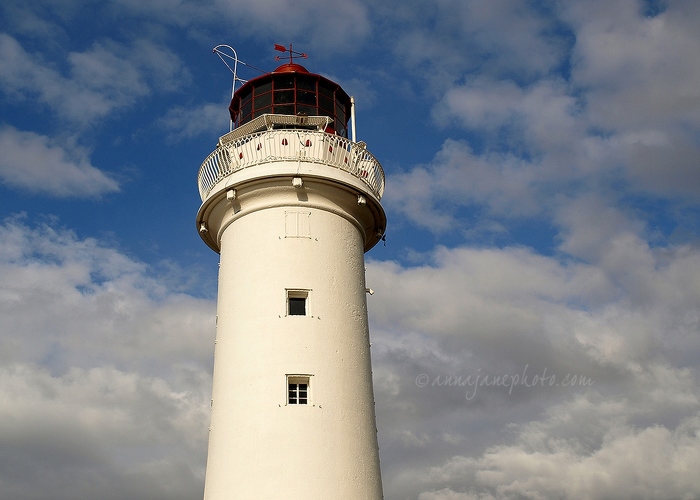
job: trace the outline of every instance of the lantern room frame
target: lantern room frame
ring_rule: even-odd
[[[348,138],[348,122],[351,117],[351,99],[339,85],[319,75],[310,73],[301,65],[289,63],[281,66],[271,73],[250,80],[235,92],[229,107],[232,122],[237,128],[264,114],[310,116],[328,116],[331,120],[327,131]]]

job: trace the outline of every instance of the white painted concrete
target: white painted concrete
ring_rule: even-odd
[[[240,499],[331,500],[380,500],[382,496],[371,371],[364,271],[364,252],[378,241],[387,221],[377,198],[337,168],[299,162],[277,163],[274,171],[266,167],[264,176],[251,175],[257,167],[231,174],[225,183],[218,184],[202,205],[197,221],[206,225],[205,242],[221,253],[212,412],[204,500]],[[308,405],[287,405],[287,375],[308,375],[310,382]],[[307,316],[291,316],[287,313],[287,290],[308,291]],[[302,178],[302,187],[293,187],[292,178]],[[235,199],[225,193],[235,187]],[[358,204],[358,195],[364,196],[365,204]]]

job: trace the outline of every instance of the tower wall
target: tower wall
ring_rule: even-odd
[[[384,224],[381,206],[358,204],[358,190],[336,182],[336,169],[328,168],[327,176],[303,177],[302,188],[292,186],[292,176],[271,176],[249,180],[230,178],[226,187],[236,186],[236,198],[227,200],[223,189],[213,194],[200,211],[221,252],[211,427],[205,486],[205,500],[282,498],[289,499],[380,500],[382,495],[371,372],[364,264],[367,236]],[[288,404],[288,378],[291,374],[309,378],[308,404]],[[306,315],[289,315],[288,292],[306,295]],[[277,172],[297,167],[297,173],[304,170],[302,164],[280,165]]]

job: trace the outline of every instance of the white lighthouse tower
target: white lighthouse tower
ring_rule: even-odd
[[[348,123],[354,116],[352,99],[335,83],[292,62],[290,46],[290,62],[248,82],[235,92],[229,109],[236,129],[223,136],[199,169],[198,183],[203,202],[197,216],[197,226],[205,243],[220,254],[219,283],[211,423],[204,495],[205,500],[296,500],[381,500],[382,494],[374,405],[366,299],[364,254],[383,237],[387,218],[379,202],[384,188],[384,173],[379,163],[366,149],[364,143],[348,139]]]

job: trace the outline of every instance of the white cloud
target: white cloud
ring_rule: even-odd
[[[611,2],[596,2],[598,7],[606,11],[606,15],[580,3],[565,13],[576,26],[577,37],[573,55],[574,60],[573,79],[577,85],[587,88],[588,104],[594,123],[607,128],[645,129],[649,127],[663,127],[680,123],[700,125],[700,64],[700,36],[694,27],[700,12],[691,2],[678,2],[669,5],[667,9],[656,17],[645,17],[636,3],[615,1]]]
[[[687,417],[671,429],[658,425],[651,425],[640,429],[626,423],[616,421],[616,406],[586,408],[588,401],[578,400],[556,409],[557,414],[551,415],[547,421],[527,426],[520,434],[517,445],[495,447],[488,450],[479,458],[454,457],[444,464],[429,471],[424,480],[436,484],[450,483],[451,487],[419,495],[420,500],[495,498],[579,498],[583,499],[606,498],[694,498],[700,494],[700,480],[690,472],[700,465],[700,414]],[[591,451],[587,449],[585,431],[591,427],[582,419],[584,410],[586,415],[597,423],[596,432],[602,432],[600,448]],[[556,432],[551,427],[564,424],[563,420],[574,420],[566,423],[579,436],[556,439],[551,436]]]
[[[662,218],[681,205],[679,192],[693,212],[698,192],[698,7],[695,2],[667,2],[659,16],[644,17],[642,2],[569,2],[535,11],[517,0],[408,2],[393,5],[310,1],[221,2],[207,10],[196,2],[119,0],[106,6],[89,0],[48,4],[55,19],[75,19],[89,8],[158,32],[208,40],[220,25],[259,41],[261,36],[308,37],[312,46],[342,53],[370,43],[391,45],[409,68],[427,68],[423,74],[395,72],[409,86],[430,82],[429,90],[412,88],[426,104],[435,103],[433,118],[444,128],[427,132],[443,144],[432,160],[389,175],[385,200],[393,225],[395,214],[442,235],[479,233],[479,248],[439,248],[421,254],[413,267],[377,261],[368,264],[368,283],[377,293],[369,299],[380,445],[386,497],[455,500],[501,498],[698,497],[699,410],[700,253],[694,245],[673,246],[645,218],[646,207],[628,199],[648,195],[672,205]],[[211,370],[214,303],[171,290],[167,277],[107,246],[54,227],[31,227],[14,220],[0,226],[0,423],[1,496],[75,498],[193,497],[201,492]],[[37,59],[29,44],[4,34],[0,39],[0,88],[20,102],[39,101],[62,117],[84,125],[156,93],[175,90],[189,78],[178,57],[156,44],[138,40],[124,46],[103,38],[47,64],[48,53]],[[26,143],[37,157],[52,159],[57,185],[43,192],[71,196],[105,193],[118,187],[91,165],[88,152],[34,133],[6,127],[0,134],[18,159],[0,171],[6,183],[29,188],[44,170],[17,172],[16,164],[38,164],[19,146]],[[160,122],[175,139],[226,126],[226,108],[208,104],[172,109]],[[524,247],[488,248],[481,233],[500,234],[532,219],[555,232],[549,256]],[[518,383],[512,387],[441,385],[446,376],[512,377],[523,374],[585,377],[593,383],[568,386]],[[61,33],[57,26],[29,15],[13,34]],[[389,75],[376,67],[347,82],[381,103],[381,84],[367,91],[366,74]],[[431,378],[427,388],[415,383],[422,373]]]
[[[206,133],[210,133],[220,136],[228,132],[230,118],[225,103],[211,103],[191,108],[176,107],[169,110],[166,114],[159,122],[165,129],[170,131],[169,140],[177,140],[181,138],[191,138]]]
[[[153,0],[146,2],[135,0],[118,0],[108,3],[92,0],[66,0],[59,2],[52,0],[38,0],[32,7],[34,11],[40,10],[64,21],[72,21],[81,17],[88,11],[97,16],[108,17],[116,23],[139,23],[139,29],[152,31],[157,37],[163,34],[162,27],[173,27],[184,28],[188,36],[201,40],[205,39],[211,42],[213,33],[235,33],[227,36],[254,38],[281,37],[279,44],[289,40],[303,40],[317,53],[329,53],[337,50],[354,51],[371,32],[372,20],[366,3],[360,0],[261,0],[254,2],[239,0],[217,0],[206,8],[197,0]],[[41,35],[57,29],[55,25],[35,15],[31,10],[21,6],[4,6],[8,18],[13,20],[13,32]]]
[[[135,0],[118,0],[115,4],[118,15],[133,19],[152,20],[176,26],[183,26],[196,36],[210,39],[210,34],[203,34],[203,27],[218,29],[222,26],[235,26],[235,31],[248,37],[259,37],[261,33],[271,36],[284,37],[280,44],[287,40],[305,38],[316,51],[325,52],[339,49],[352,50],[357,41],[368,35],[371,25],[367,8],[363,2],[356,0],[345,1],[291,0],[261,0],[254,2],[235,0],[218,0],[208,8],[203,8],[199,2],[191,0],[161,0],[146,2]]]
[[[21,4],[21,2],[5,2],[0,8],[6,22],[5,29],[11,26],[13,33],[49,38],[58,39],[65,33],[60,27],[46,19],[43,15],[46,11],[39,13],[35,12],[26,4]]]
[[[119,191],[119,184],[114,180],[91,164],[86,151],[81,148],[68,144],[60,145],[49,138],[32,132],[23,132],[10,127],[0,128],[0,149],[3,153],[0,159],[0,179],[9,186],[37,193],[45,193],[60,197],[85,197],[96,196],[106,193]]]
[[[13,218],[0,225],[0,385],[0,460],[4,464],[0,479],[0,496],[10,498],[164,498],[188,498],[201,494],[209,412],[214,326],[214,303],[170,292],[156,276],[149,276],[146,266],[92,239],[79,239],[69,231],[49,226],[30,227]]]
[[[544,153],[550,156],[557,155],[560,161],[571,157],[576,148],[575,144],[570,144],[571,139],[582,136],[584,124],[576,120],[579,111],[576,99],[572,97],[566,83],[560,79],[541,80],[527,87],[521,87],[508,80],[495,81],[484,78],[470,79],[468,84],[451,88],[434,108],[434,118],[444,126],[454,120],[473,130],[494,133],[504,130],[508,137],[500,136],[498,140],[507,142],[511,148],[515,149],[522,144],[523,153],[538,157]]]
[[[92,239],[78,240],[74,234],[47,226],[33,229],[9,221],[0,232],[3,242],[3,260],[0,264],[3,300],[0,304],[6,330],[0,343],[8,342],[0,351],[14,360],[37,363],[50,359],[54,369],[63,370],[71,366],[90,367],[110,364],[119,367],[161,368],[159,359],[165,355],[168,363],[190,363],[194,354],[203,363],[208,363],[209,346],[199,340],[208,323],[209,302],[195,299],[187,295],[171,293],[161,282],[146,275],[146,266]],[[29,338],[18,337],[18,332],[36,332]],[[36,310],[33,304],[43,304]]]
[[[598,193],[614,204],[629,191],[644,196],[672,199],[681,195],[684,202],[696,200],[700,191],[700,144],[697,139],[700,126],[700,37],[689,19],[700,20],[700,12],[686,4],[670,4],[656,17],[645,17],[639,4],[627,2],[598,2],[595,10],[585,3],[572,2],[560,12],[576,36],[570,56],[571,75],[568,79],[543,73],[526,84],[509,75],[488,71],[488,59],[477,74],[450,78],[438,73],[434,77],[443,79],[441,96],[433,109],[433,119],[444,127],[462,126],[481,146],[478,154],[456,140],[448,140],[430,165],[417,165],[389,179],[399,189],[387,190],[387,203],[414,222],[440,234],[459,221],[459,208],[486,208],[489,213],[511,218],[541,214],[558,217],[551,203],[556,193],[576,198],[583,193]],[[531,60],[519,51],[529,45],[512,42],[498,50],[499,58],[516,57],[525,65]],[[500,23],[508,19],[508,14],[474,32],[463,31],[459,36],[477,39],[482,31],[499,32]],[[546,45],[549,36],[532,27],[523,28]],[[449,134],[458,138],[461,131],[452,129]],[[451,34],[453,43],[459,35]]]
[[[154,88],[170,91],[179,87],[190,78],[176,56],[167,50],[159,47],[148,41],[138,40],[128,47],[111,42],[95,43],[88,51],[67,53],[67,62],[70,67],[69,77],[64,75],[42,60],[42,56],[27,53],[17,40],[6,34],[0,34],[0,84],[6,93],[24,99],[37,98],[61,117],[82,125],[104,117],[113,110],[131,105],[138,99],[149,95]]]
[[[320,2],[316,0],[263,0],[255,2],[241,1],[224,1],[217,2],[218,11],[227,18],[239,19],[243,17],[247,22],[244,29],[249,32],[260,28],[280,36],[308,38],[316,50],[325,52],[329,49],[347,49],[356,46],[356,41],[365,38],[370,32],[370,22],[368,10],[362,2],[355,0],[333,0]]]
[[[597,241],[597,252],[588,255],[590,263],[542,256],[523,248],[489,249],[436,249],[429,264],[409,268],[386,262],[370,262],[367,283],[377,292],[370,300],[380,442],[385,470],[385,487],[399,497],[423,492],[423,499],[512,498],[595,498],[619,496],[616,492],[630,492],[628,498],[659,498],[660,484],[676,498],[695,498],[700,486],[693,472],[699,460],[697,434],[700,423],[699,359],[700,297],[700,251],[689,246],[653,250],[634,230],[640,228],[618,213]],[[521,379],[512,386],[472,385],[478,376],[513,380],[516,375]],[[576,230],[594,228],[595,215],[589,224],[571,223]],[[583,202],[571,214],[591,208]],[[427,376],[425,388],[419,385],[422,374]],[[535,374],[546,382],[533,383]]]
[[[401,28],[396,34],[394,45],[397,56],[412,67],[419,65],[427,69],[420,74],[435,89],[442,91],[446,85],[461,79],[461,75],[478,67],[480,73],[497,78],[516,76],[527,81],[546,75],[563,60],[566,52],[566,40],[553,35],[555,28],[554,18],[542,11],[538,12],[522,2],[510,0],[467,2],[456,0],[442,0],[430,2],[403,3],[401,7],[393,5],[378,9],[383,18],[401,19]]]
[[[400,213],[413,222],[430,230],[439,233],[451,230],[457,225],[457,212],[460,207],[486,206],[493,214],[515,216],[528,216],[539,213],[547,207],[538,196],[538,183],[547,181],[548,168],[523,160],[510,153],[499,153],[475,155],[467,142],[447,139],[430,164],[417,166],[406,172],[388,175],[387,184],[392,188],[387,190],[383,200],[389,208]]]
[[[700,19],[700,12],[694,2],[673,2],[656,17],[644,17],[638,4],[627,2],[598,2],[596,7],[574,4],[564,13],[576,27],[577,35],[573,53],[572,82],[577,87],[585,89],[586,112],[590,125],[613,134],[614,145],[624,157],[629,177],[634,186],[665,196],[677,194],[691,194],[695,199],[700,191],[700,175],[696,166],[700,158],[700,145],[697,140],[697,132],[700,127],[700,37],[695,27]]]
[[[424,498],[468,498],[471,493],[503,498],[537,490],[544,496],[562,491],[595,497],[594,477],[605,465],[620,472],[620,478],[610,482],[609,491],[635,481],[635,475],[621,475],[635,464],[617,450],[662,446],[664,459],[679,465],[665,476],[652,475],[635,490],[639,497],[653,497],[652,479],[672,481],[677,495],[694,493],[693,468],[699,398],[696,369],[686,365],[700,350],[697,340],[700,254],[688,246],[656,254],[640,243],[632,243],[649,256],[631,267],[614,259],[614,245],[595,258],[598,264],[565,263],[522,249],[439,249],[430,264],[406,269],[391,263],[370,262],[367,283],[378,292],[371,298],[377,401],[386,488],[404,496],[424,492]],[[50,483],[56,499],[90,495],[107,488],[116,498],[139,497],[149,490],[155,498],[184,498],[201,488],[210,382],[214,303],[171,292],[144,265],[92,239],[80,239],[70,232],[48,226],[32,227],[10,219],[0,229],[0,400],[4,460],[10,475],[3,483],[9,496],[28,485],[38,497]],[[516,386],[510,395],[507,388],[483,387],[468,401],[465,387],[416,387],[417,375],[521,374],[527,364],[531,374],[586,375],[594,385],[580,387]],[[511,424],[508,436],[500,435]]]
[[[13,364],[0,367],[0,459],[3,463],[0,492],[8,498],[105,498],[188,498],[200,494],[208,412],[206,397],[198,388],[169,383],[157,377],[146,377],[134,372],[123,372],[110,367],[86,369],[72,368],[62,375],[53,375],[36,365]]]
[[[629,164],[629,176],[633,184],[651,192],[664,196],[675,193],[695,200],[700,192],[700,146],[694,136],[695,130],[669,129],[663,133],[651,133],[662,136],[657,139],[648,140],[649,133],[641,137],[637,134],[626,134],[621,137],[621,148],[627,156]]]

